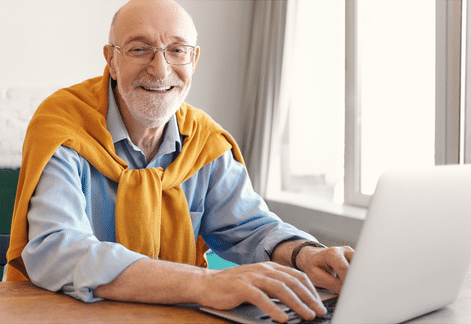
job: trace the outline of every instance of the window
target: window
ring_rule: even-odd
[[[286,116],[280,126],[281,143],[275,143],[269,170],[267,198],[294,193],[310,201],[326,201],[343,204],[366,206],[381,174],[389,168],[430,166],[435,164],[458,163],[460,143],[459,111],[460,89],[460,50],[461,21],[461,1],[401,0],[297,0],[289,8],[288,21],[294,30],[288,51],[290,59],[285,61],[285,91],[289,93]]]
[[[289,109],[283,131],[281,151],[287,154],[280,154],[282,173],[281,187],[283,191],[296,192],[308,195],[317,195],[331,201],[337,192],[342,191],[343,173],[345,98],[345,10],[343,1],[299,1],[296,14],[290,71],[291,75],[285,76],[291,79]]]

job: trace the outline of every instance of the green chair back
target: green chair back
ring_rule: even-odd
[[[18,180],[20,169],[14,169],[0,168],[0,281],[3,275],[3,267],[6,262],[6,258],[5,254],[9,244],[12,217]]]

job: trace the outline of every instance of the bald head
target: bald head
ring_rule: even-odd
[[[180,29],[178,32],[186,34],[188,44],[192,45],[196,45],[197,37],[197,33],[196,28],[190,15],[178,4],[172,0],[131,0],[116,12],[113,18],[109,35],[109,42],[113,44],[119,43],[119,39],[123,33],[129,31],[129,28],[134,28],[140,25],[144,25],[149,24],[155,27],[160,27],[169,26],[169,24],[178,26],[178,28],[174,28],[175,32]]]

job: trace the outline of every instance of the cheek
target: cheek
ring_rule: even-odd
[[[135,73],[134,75],[131,70],[120,67],[117,67],[116,70],[117,81],[121,86],[124,89],[129,89],[133,87],[131,85],[134,80]]]
[[[190,68],[186,69],[184,69],[179,75],[181,79],[188,88],[191,84],[192,80],[192,69]]]
[[[181,81],[186,85],[191,83],[191,80],[193,76],[193,71],[192,66],[193,65],[190,64],[186,65],[174,66],[174,68],[173,70]]]

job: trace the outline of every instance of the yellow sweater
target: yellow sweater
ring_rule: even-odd
[[[28,241],[28,232],[27,215],[29,202],[43,169],[58,147],[62,145],[72,148],[104,175],[118,183],[118,187],[115,217],[117,242],[132,250],[150,257],[202,266],[206,265],[204,254],[207,248],[199,236],[196,245],[188,206],[180,184],[197,172],[200,168],[221,156],[227,150],[232,149],[235,158],[243,164],[243,159],[239,149],[228,133],[201,111],[183,103],[176,114],[177,120],[181,134],[185,136],[181,153],[165,171],[161,168],[130,170],[127,164],[116,155],[112,138],[106,127],[106,115],[108,104],[108,92],[109,72],[107,67],[103,76],[88,80],[72,87],[60,90],[44,101],[38,108],[31,121],[27,131],[23,149],[23,157],[16,197],[12,223],[10,248],[7,254],[9,266],[7,270],[7,280],[17,281],[29,279],[20,254]]]

